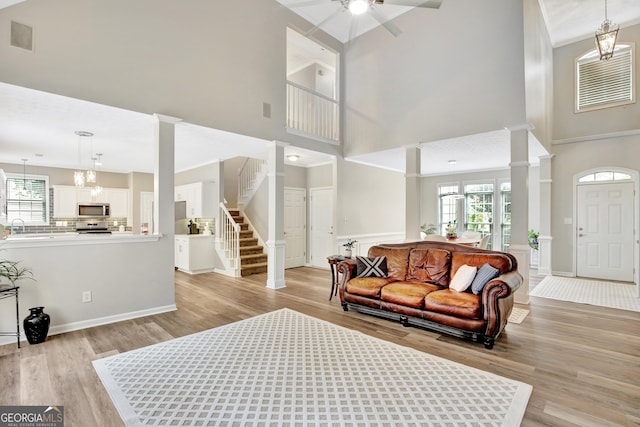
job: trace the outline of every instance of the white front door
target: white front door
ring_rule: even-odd
[[[633,282],[634,227],[633,229],[634,213],[633,203],[634,197],[633,182],[618,183],[579,185],[577,186],[577,276],[584,277]]]
[[[320,189],[310,189],[310,237],[311,241],[310,248],[310,262],[312,266],[317,267],[328,268],[327,257],[334,254],[335,250],[333,248],[334,243],[333,210],[333,188],[324,188]]]
[[[285,188],[284,193],[284,234],[286,246],[285,247],[285,268],[292,268],[306,265],[306,190],[297,188]]]

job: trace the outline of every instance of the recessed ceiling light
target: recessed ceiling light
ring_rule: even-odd
[[[448,164],[450,165],[454,165],[458,162],[454,159],[450,160],[448,160]]]
[[[90,137],[94,135],[92,132],[86,131],[75,131],[75,134],[82,137]]]
[[[300,156],[297,154],[289,154],[288,156],[287,154],[287,159],[290,161],[294,162],[298,160]]]

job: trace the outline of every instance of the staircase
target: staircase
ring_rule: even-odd
[[[240,272],[242,277],[248,276],[254,274],[267,273],[267,254],[263,254],[263,246],[258,244],[258,239],[254,237],[253,231],[249,229],[249,224],[244,222],[244,218],[237,209],[229,209],[229,212],[235,222],[240,228],[239,244],[240,258]]]

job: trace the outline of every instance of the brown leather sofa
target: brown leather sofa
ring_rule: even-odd
[[[517,270],[517,262],[514,256],[508,253],[479,249],[452,243],[432,241],[421,241],[399,244],[387,244],[370,247],[368,255],[370,260],[376,257],[386,257],[386,277],[357,277],[357,259],[349,259],[338,264],[338,271],[342,273],[339,287],[342,306],[346,312],[351,308],[361,312],[401,322],[405,326],[416,326],[484,343],[485,348],[491,349],[506,324],[513,307],[514,293],[523,282],[523,277]],[[450,289],[449,285],[460,267],[464,265],[480,267],[487,263],[494,268],[484,267],[498,276],[488,281],[481,290],[470,288],[461,292]]]

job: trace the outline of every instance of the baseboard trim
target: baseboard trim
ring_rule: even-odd
[[[50,328],[48,336],[94,327],[147,316],[178,310],[175,304],[170,305],[157,307],[148,309],[109,316],[101,317],[78,322],[74,322],[61,325],[57,325]],[[15,337],[6,336],[0,337],[0,345],[16,343]],[[26,338],[21,326],[21,336],[20,340],[26,342]]]

